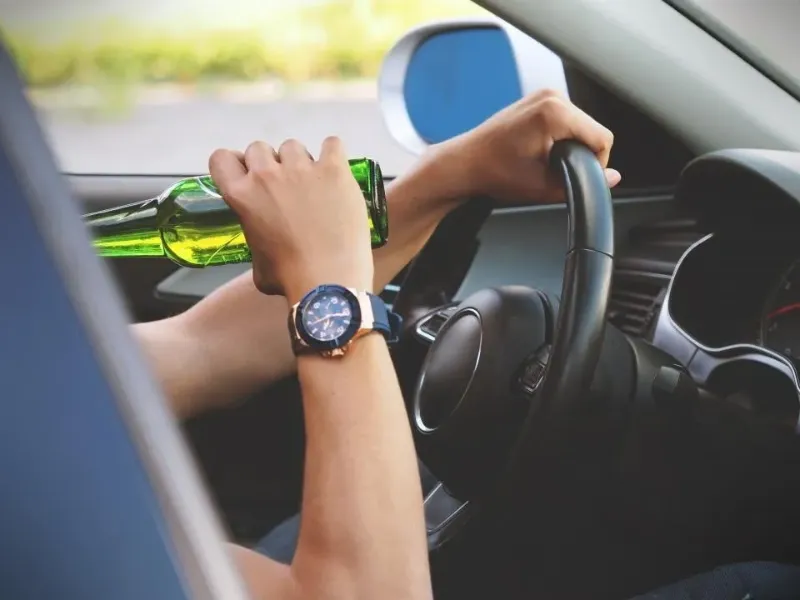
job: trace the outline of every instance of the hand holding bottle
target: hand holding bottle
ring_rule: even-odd
[[[284,142],[277,151],[264,142],[253,142],[242,155],[225,149],[215,151],[209,161],[210,173],[225,200],[238,216],[252,254],[254,280],[257,288],[264,293],[279,291],[293,304],[314,286],[332,283],[360,289],[371,289],[373,279],[373,266],[368,221],[362,193],[351,173],[343,145],[338,138],[330,137],[323,142],[319,158],[315,161],[305,147],[294,139]]]

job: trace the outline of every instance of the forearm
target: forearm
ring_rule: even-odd
[[[225,285],[184,313],[165,320],[131,326],[134,336],[140,343],[176,414],[184,418],[212,408],[226,406],[232,399],[240,399],[289,374],[294,364],[286,323],[288,311],[286,300],[279,296],[266,296],[255,289],[250,272]]]
[[[409,171],[396,179],[387,188],[387,204],[389,216],[389,241],[384,247],[374,251],[375,279],[374,286],[376,293],[384,288],[420,251],[443,218],[466,198],[466,165],[455,162],[447,144],[430,149]]]
[[[422,599],[431,597],[422,498],[413,442],[401,394],[385,342],[379,335],[374,334],[358,340],[344,359],[332,360],[315,356],[299,358],[298,373],[303,392],[307,442],[301,527],[297,553],[292,565],[292,574],[306,597],[323,597],[321,591],[332,591],[338,585],[348,598]]]

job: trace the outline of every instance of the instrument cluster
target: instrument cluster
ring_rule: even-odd
[[[791,234],[774,232],[770,235],[733,234],[713,234],[702,240],[687,252],[676,270],[666,306],[673,322],[703,347],[718,350],[744,345],[756,345],[773,351],[800,363],[800,247]]]
[[[773,288],[769,291],[761,312],[757,342],[763,346],[786,356],[796,362],[800,364],[800,258],[793,261],[791,265],[781,274]]]

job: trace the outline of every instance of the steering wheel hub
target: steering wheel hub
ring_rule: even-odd
[[[453,315],[438,336],[440,340],[435,351],[430,352],[426,365],[427,381],[423,376],[418,385],[418,400],[415,404],[414,418],[417,429],[424,433],[431,434],[449,417],[457,410],[468,393],[479,365],[483,341],[483,333],[480,313],[471,308],[466,308]]]
[[[510,441],[514,439],[515,429],[528,406],[528,397],[519,382],[520,366],[552,337],[553,316],[550,301],[540,291],[518,286],[482,290],[467,298],[439,332],[427,356],[413,396],[413,418],[419,451],[424,461],[449,488],[463,497],[470,497],[479,491],[497,471]]]

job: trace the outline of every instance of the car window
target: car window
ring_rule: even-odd
[[[487,14],[469,0],[173,0],[68,0],[64,2],[0,0],[4,34],[28,82],[28,90],[63,171],[74,173],[127,174],[186,174],[206,171],[208,155],[217,147],[243,148],[255,138],[276,144],[289,137],[299,138],[314,152],[326,135],[342,136],[351,156],[365,155],[379,159],[386,174],[398,174],[414,159],[389,136],[377,104],[376,76],[384,54],[408,28],[432,19]]]
[[[800,2],[796,0],[671,0],[673,4],[687,11],[734,48],[768,73],[796,95],[800,96],[800,37],[796,34],[800,20]]]

